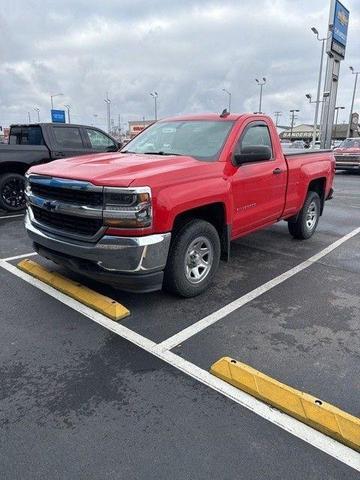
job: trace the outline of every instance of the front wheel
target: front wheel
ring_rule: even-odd
[[[8,173],[0,176],[0,208],[12,212],[23,210],[25,207],[25,180],[24,176],[16,173]]]
[[[297,218],[296,222],[288,222],[288,228],[290,233],[294,238],[303,240],[309,238],[313,235],[315,231],[320,217],[321,205],[320,199],[319,195],[315,192],[309,191],[303,206]]]
[[[205,291],[212,281],[217,271],[220,259],[220,241],[218,233],[215,227],[211,224],[203,220],[195,219],[186,224],[176,233],[171,246],[164,277],[164,288],[169,291],[183,297],[193,297]]]

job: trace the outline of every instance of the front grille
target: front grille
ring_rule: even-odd
[[[38,207],[32,206],[32,209],[34,217],[37,221],[45,226],[51,227],[66,232],[79,235],[91,237],[97,233],[102,226],[102,219],[95,219],[61,214],[44,210]]]
[[[360,154],[359,156],[353,155],[335,155],[335,158],[337,162],[344,162],[358,164],[360,163]]]
[[[52,200],[58,200],[74,204],[85,205],[96,207],[102,207],[103,203],[103,196],[102,192],[90,191],[83,190],[77,189],[61,188],[45,185],[38,183],[31,183],[31,190],[33,195]]]

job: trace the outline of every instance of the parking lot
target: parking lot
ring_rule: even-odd
[[[160,478],[185,479],[356,479],[360,470],[360,454],[225,383],[209,373],[210,366],[222,356],[233,357],[284,383],[318,397],[356,416],[360,417],[360,176],[337,173],[335,185],[335,198],[328,203],[315,236],[304,243],[291,238],[285,222],[233,242],[231,262],[222,263],[213,288],[199,297],[183,300],[161,292],[139,295],[124,293],[70,274],[35,255],[24,231],[22,215],[1,216],[0,221],[1,341],[0,436],[0,470],[2,479],[54,478],[99,479],[155,479]],[[16,266],[21,258],[30,258],[117,300],[131,311],[131,315],[117,323],[21,272]]]

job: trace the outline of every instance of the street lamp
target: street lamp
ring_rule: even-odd
[[[34,107],[33,110],[37,112],[38,123],[39,122],[40,124],[40,109],[38,107]]]
[[[290,138],[291,141],[292,137],[293,129],[294,125],[295,117],[295,113],[300,112],[300,110],[298,109],[292,109],[290,110],[291,116],[291,123]]]
[[[107,130],[109,134],[110,132],[110,114],[110,110],[111,100],[109,99],[108,92],[106,94],[106,99],[104,99],[104,101],[107,105]]]
[[[318,100],[313,101],[312,99],[312,95],[310,93],[306,94],[305,95],[305,96],[309,101],[310,104],[316,104],[316,109],[320,109],[319,108],[320,103],[324,103],[329,96],[330,96],[330,92],[323,92],[323,100],[318,99]],[[317,134],[317,125],[318,124],[314,123],[314,127],[316,127],[315,131],[315,135],[313,129],[313,147],[314,145],[314,137],[316,142]]]
[[[336,115],[335,125],[335,129],[334,136],[336,141],[337,132],[337,128],[338,120],[339,110],[343,110],[346,108],[342,106],[337,106],[335,107]]]
[[[57,94],[50,95],[51,99],[51,108],[53,111],[54,107],[53,102],[53,98],[58,96],[62,96],[65,94],[61,93],[57,93]]]
[[[255,80],[260,87],[260,94],[259,105],[259,109],[258,113],[261,114],[262,112],[262,97],[263,87],[266,83],[266,79],[264,76],[261,82],[257,79],[255,79]]]
[[[158,94],[155,90],[154,92],[151,92],[150,95],[151,96],[154,98],[154,109],[155,117],[155,121],[157,121],[157,102]]]
[[[331,35],[331,31],[327,37],[320,38],[318,30],[314,27],[310,28],[318,40],[322,43],[321,54],[319,74],[317,90],[317,99],[314,103],[316,104],[315,108],[315,112],[312,143],[314,147],[316,141],[318,128],[318,121],[319,107],[321,102],[320,99],[321,83],[322,79],[323,61],[324,57],[325,43]]]
[[[229,100],[228,107],[228,111],[230,114],[231,110],[231,100],[232,94],[226,89],[224,88],[221,90],[228,94]]]
[[[354,73],[355,77],[355,80],[353,93],[351,106],[350,111],[349,120],[349,124],[347,133],[347,137],[350,137],[351,133],[351,127],[353,111],[354,104],[356,93],[357,86],[358,76],[360,73],[360,71],[355,72],[353,67],[351,66],[349,67],[353,75]]]
[[[71,122],[70,117],[70,113],[71,105],[67,104],[63,106],[65,106],[66,107],[68,116],[68,123],[70,124]]]

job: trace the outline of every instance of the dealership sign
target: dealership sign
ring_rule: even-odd
[[[51,116],[52,122],[57,123],[66,123],[65,116],[65,111],[63,110],[56,110],[52,109],[51,112]]]
[[[336,0],[335,2],[333,24],[331,40],[331,51],[336,54],[338,54],[341,58],[345,58],[345,51],[346,47],[348,30],[349,20],[349,11],[339,2],[341,1]]]

